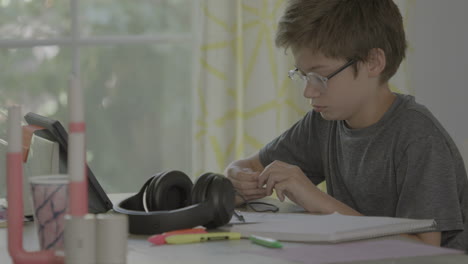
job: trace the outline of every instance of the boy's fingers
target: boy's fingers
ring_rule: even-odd
[[[241,181],[257,181],[257,178],[260,173],[258,172],[248,172],[240,171],[233,176],[230,178],[234,178]]]
[[[245,197],[244,198],[248,201],[264,198],[266,195],[250,195]]]
[[[277,182],[275,178],[275,176],[274,176],[270,174],[270,175],[266,183],[266,187],[265,187],[267,195],[271,195],[273,191],[273,189],[275,186],[275,185]]]
[[[276,161],[269,165],[262,171],[258,177],[258,186],[259,188],[263,187],[272,176],[273,174],[277,174],[281,175],[284,174],[285,170],[284,169],[286,168],[277,164],[280,164]]]
[[[285,199],[285,183],[279,183],[275,185],[275,190],[278,197],[281,202],[283,202]]]
[[[268,166],[259,174],[257,182],[257,186],[258,188],[262,188],[265,184],[268,178],[270,173],[271,167],[269,167],[270,165]]]
[[[236,189],[242,189],[240,190],[249,189],[257,189],[257,182],[255,181],[243,181],[235,179],[230,179],[233,185]]]
[[[249,189],[247,190],[243,190],[243,194],[248,196],[257,195],[261,195],[265,196],[267,194],[265,189]]]

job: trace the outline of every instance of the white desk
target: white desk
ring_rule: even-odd
[[[266,250],[265,248],[251,243],[250,241],[245,239],[237,240],[209,242],[183,245],[174,245],[154,246],[146,241],[147,236],[140,236],[130,235],[128,242],[128,253],[127,264],[166,263],[188,263],[192,264],[203,263],[221,263],[225,264],[254,263],[274,264],[278,263],[298,263],[296,262],[291,262],[281,259],[277,259],[250,253],[254,251]],[[374,263],[378,264],[421,263],[468,263],[468,255],[439,255],[441,256],[402,258],[404,259],[392,259],[364,262],[369,264]],[[24,234],[24,246],[26,250],[38,250],[37,236],[32,222],[25,223]],[[12,263],[8,253],[7,242],[7,228],[0,228],[0,264],[8,264]],[[117,201],[128,195],[110,195],[111,201]],[[300,245],[299,243],[283,243],[285,248]]]

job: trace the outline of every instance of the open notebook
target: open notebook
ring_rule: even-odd
[[[364,239],[407,233],[416,233],[433,231],[437,223],[433,220],[421,220],[386,217],[349,216],[336,213],[327,215],[266,213],[242,213],[247,223],[223,226],[221,229],[241,233],[243,237],[254,235],[270,237],[279,240],[301,242],[328,242],[332,243]]]

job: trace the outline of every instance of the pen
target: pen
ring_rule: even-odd
[[[249,238],[253,243],[267,247],[274,248],[282,248],[282,244],[278,241],[270,238],[262,237],[254,235],[250,235]]]
[[[166,244],[166,237],[173,235],[182,234],[192,234],[203,233],[207,233],[207,231],[203,228],[193,228],[189,229],[184,229],[167,232],[164,233],[151,236],[148,239],[148,241],[156,245],[161,245]]]
[[[241,212],[234,210],[233,214],[234,214],[237,219],[238,217],[238,220],[244,223],[246,222],[245,219],[242,214],[239,213]]]
[[[182,244],[202,242],[209,241],[219,240],[234,239],[240,239],[241,235],[240,233],[232,232],[214,232],[210,233],[190,234],[181,234],[173,235],[166,237],[166,243],[171,244]]]

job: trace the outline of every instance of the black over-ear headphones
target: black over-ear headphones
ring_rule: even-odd
[[[208,228],[214,228],[227,224],[230,220],[234,211],[234,202],[235,192],[232,183],[227,178],[222,175],[213,173],[206,173],[200,176],[194,185],[187,175],[179,171],[167,171],[155,175],[148,179],[137,194],[126,199],[113,207],[114,211],[129,215],[129,232],[133,234],[141,234],[150,235],[180,229],[184,229],[202,225]],[[145,210],[144,203],[146,203],[147,211]]]

